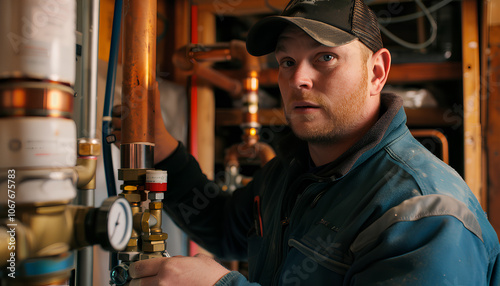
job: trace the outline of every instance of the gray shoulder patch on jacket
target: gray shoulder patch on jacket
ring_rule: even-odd
[[[357,252],[369,244],[375,241],[380,235],[383,232],[392,225],[398,222],[409,221],[416,221],[425,217],[438,216],[443,216],[447,215],[452,216],[462,222],[465,227],[483,241],[481,229],[479,224],[475,216],[467,207],[464,203],[459,201],[452,197],[444,195],[434,195],[429,195],[414,197],[404,201],[401,204],[390,209],[383,215],[368,227],[360,233],[350,247],[352,252]]]

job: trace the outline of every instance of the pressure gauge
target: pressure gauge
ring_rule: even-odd
[[[120,251],[125,249],[131,237],[133,224],[132,223],[132,211],[129,203],[125,198],[119,197],[111,197],[106,199],[97,211],[93,220],[94,230],[96,242],[101,245],[105,249],[111,251]]]

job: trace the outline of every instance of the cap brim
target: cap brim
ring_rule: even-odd
[[[268,54],[275,51],[278,38],[281,33],[287,25],[292,24],[298,27],[314,39],[325,46],[334,47],[344,45],[358,38],[357,37],[345,31],[325,23],[300,17],[272,16],[263,19],[255,24],[250,30],[247,39],[246,46],[249,53],[254,56],[260,56]]]

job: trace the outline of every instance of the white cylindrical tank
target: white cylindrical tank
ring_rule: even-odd
[[[75,65],[76,43],[75,35],[76,25],[76,1],[72,0],[1,0],[0,6],[0,80],[16,78],[47,80],[73,85],[75,81]]]
[[[0,169],[5,168],[27,168],[74,167],[76,163],[76,126],[73,120],[62,118],[40,117],[11,117],[9,118],[0,118],[0,149],[2,152],[2,160],[0,160]]]

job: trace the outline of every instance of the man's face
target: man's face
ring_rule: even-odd
[[[340,142],[358,131],[366,120],[367,101],[370,95],[368,91],[368,72],[366,60],[368,56],[367,52],[363,51],[364,46],[358,41],[337,47],[327,47],[318,43],[301,30],[292,26],[288,26],[281,35],[276,48],[276,57],[279,64],[279,85],[284,105],[285,115],[290,126],[298,137],[310,143],[321,144],[330,144]]]

